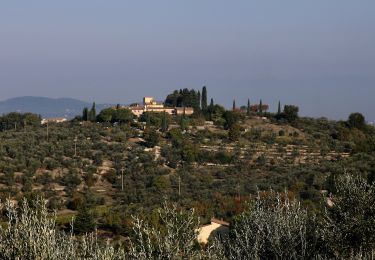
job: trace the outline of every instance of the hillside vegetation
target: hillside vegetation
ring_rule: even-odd
[[[152,227],[164,229],[158,210],[165,201],[177,203],[179,209],[193,209],[203,225],[213,217],[224,219],[235,224],[247,211],[251,212],[253,206],[260,194],[272,194],[280,192],[292,200],[298,200],[298,210],[305,210],[323,220],[322,202],[340,191],[334,182],[346,172],[367,181],[369,186],[375,182],[375,128],[366,124],[362,114],[354,113],[344,122],[298,117],[298,107],[285,105],[284,110],[274,114],[249,108],[228,110],[212,103],[205,108],[198,110],[191,116],[170,116],[164,113],[146,113],[136,120],[127,110],[118,108],[105,109],[99,114],[85,109],[86,116],[61,124],[40,125],[40,116],[14,113],[0,117],[0,196],[3,202],[7,199],[18,204],[23,198],[31,202],[40,197],[46,198],[46,210],[56,211],[56,226],[58,230],[70,231],[72,217],[76,217],[73,233],[80,235],[97,230],[98,238],[110,238],[111,243],[126,246],[128,239],[134,237],[134,220],[132,216],[138,215]],[[227,256],[233,253],[230,248],[222,249]],[[201,95],[193,94],[194,99]],[[170,102],[175,96],[169,96]],[[307,221],[304,216],[300,221]]]

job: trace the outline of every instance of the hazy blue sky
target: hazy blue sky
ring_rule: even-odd
[[[254,104],[261,98],[275,110],[278,101],[300,105],[301,114],[316,116],[320,115],[332,118],[346,118],[351,111],[359,111],[365,113],[369,120],[375,120],[374,102],[375,90],[375,0],[369,0],[282,0],[238,0],[234,1],[210,0],[160,0],[156,1],[96,0],[1,0],[0,8],[0,100],[25,95],[56,97],[71,97],[89,101],[123,103],[140,100],[144,95],[152,95],[160,99],[175,88],[199,88],[206,84],[213,99],[229,107],[234,99],[240,104],[245,104],[249,97]]]

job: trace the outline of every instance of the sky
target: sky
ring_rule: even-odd
[[[143,96],[153,96],[162,101],[173,89],[207,87],[209,97],[229,108],[235,98],[237,105],[246,104],[248,97],[252,103],[258,103],[260,99],[270,105],[271,110],[277,110],[277,103],[299,105],[301,115],[318,117],[323,116],[334,119],[345,119],[352,112],[362,112],[369,121],[375,121],[374,97],[375,93],[375,0],[314,0],[256,0],[162,0],[154,1],[136,0],[132,1],[122,0],[2,0],[0,4],[0,100],[22,96],[70,97],[96,103],[120,103],[124,104],[141,100]]]

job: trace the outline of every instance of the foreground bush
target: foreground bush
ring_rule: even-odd
[[[353,176],[349,174],[345,174],[336,179],[335,183],[336,193],[333,199],[333,206],[325,208],[323,224],[321,235],[331,252],[338,258],[351,258],[356,255],[365,255],[374,257],[375,241],[375,184],[369,185],[366,180],[358,176]]]
[[[313,228],[315,223],[315,216],[309,217],[307,211],[301,208],[300,204],[296,199],[290,200],[287,193],[281,194],[270,191],[263,199],[259,194],[254,203],[249,205],[246,211],[237,217],[234,222],[228,239],[224,241],[224,245],[228,259],[308,259],[316,256],[316,243],[318,235],[317,230]]]
[[[18,210],[9,200],[5,203],[4,208],[6,212],[8,220],[6,227],[0,230],[0,259],[20,259],[54,259],[58,260],[79,259],[123,259],[125,254],[121,251],[117,251],[110,246],[103,246],[99,245],[95,235],[91,234],[79,238],[73,236],[73,234],[67,234],[56,230],[55,221],[55,216],[51,216],[47,210],[45,200],[38,199],[32,207],[24,200]]]
[[[179,210],[176,205],[170,206],[166,204],[158,213],[158,225],[151,225],[141,218],[135,216],[133,226],[134,233],[130,246],[126,250],[114,249],[111,245],[99,243],[95,234],[78,237],[73,235],[73,232],[67,233],[57,231],[55,224],[55,216],[48,213],[45,201],[40,199],[29,205],[25,199],[17,209],[9,200],[2,207],[9,221],[0,229],[0,259],[54,259],[58,260],[65,259],[170,259],[331,259],[375,259],[375,186],[358,177],[345,174],[337,179],[335,187],[338,193],[333,197],[333,205],[322,212],[322,219],[319,220],[300,206],[298,200],[289,198],[287,193],[281,194],[272,191],[267,193],[259,194],[243,213],[236,217],[232,224],[229,236],[213,241],[204,251],[196,242],[199,221],[193,210],[187,211]]]
[[[375,185],[368,184],[365,179],[345,173],[335,180],[336,194],[332,197],[333,205],[329,206],[324,202],[325,209],[319,218],[301,208],[300,203],[295,199],[289,199],[287,193],[283,194],[272,192],[262,197],[258,195],[257,199],[240,215],[236,217],[232,225],[229,237],[222,239],[222,245],[228,259],[375,259]]]
[[[25,199],[17,209],[9,200],[2,206],[6,213],[8,220],[5,228],[0,228],[0,259],[18,260],[29,259],[52,259],[56,260],[81,259],[93,259],[97,260],[122,259],[222,259],[210,248],[203,252],[197,243],[196,238],[199,222],[193,210],[185,212],[178,210],[174,204],[171,208],[165,204],[163,208],[159,210],[159,216],[162,225],[162,229],[156,229],[138,217],[134,217],[134,241],[132,241],[128,253],[121,249],[117,250],[107,244],[103,245],[99,243],[95,234],[91,234],[79,237],[73,235],[73,227],[71,233],[67,234],[56,229],[55,222],[55,216],[48,213],[45,200],[39,199],[30,205]]]
[[[186,211],[178,210],[176,205],[168,206],[166,203],[163,208],[158,210],[161,226],[158,230],[139,218],[134,218],[134,228],[135,238],[131,245],[131,249],[128,257],[135,260],[136,259],[223,259],[224,257],[218,249],[214,246],[209,247],[207,250],[202,250],[198,244],[197,239],[199,224],[199,220],[194,213],[194,210]]]

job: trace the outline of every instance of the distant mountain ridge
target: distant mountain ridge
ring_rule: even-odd
[[[0,101],[0,114],[3,114],[13,112],[17,112],[24,113],[29,112],[39,114],[44,118],[63,117],[69,118],[73,118],[78,115],[81,115],[84,107],[91,108],[92,104],[87,102],[71,98],[51,98],[45,97],[27,96],[22,97],[18,97],[9,99],[4,101]],[[104,108],[110,106],[109,104],[96,104],[97,113]]]

